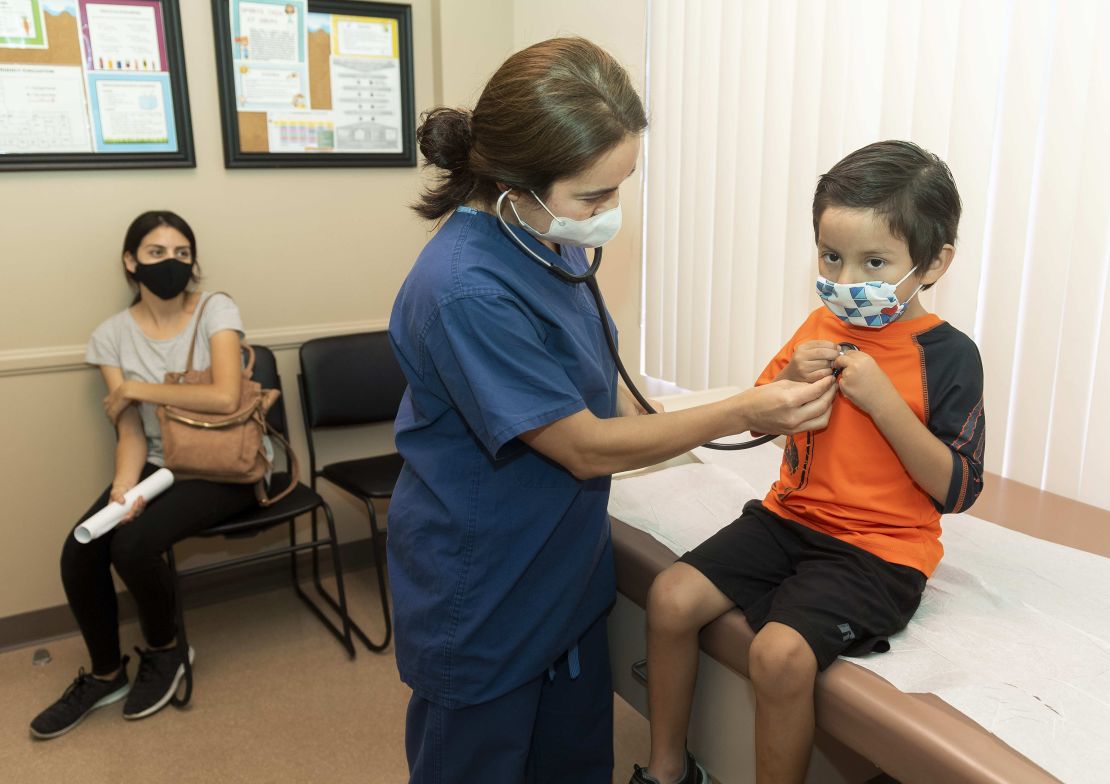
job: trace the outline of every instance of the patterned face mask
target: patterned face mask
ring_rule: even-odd
[[[860,327],[881,328],[899,318],[912,298],[922,289],[921,284],[903,303],[897,299],[896,288],[914,272],[912,268],[901,280],[893,284],[880,281],[871,281],[859,283],[835,283],[819,275],[816,284],[817,293],[827,308],[845,323]]]

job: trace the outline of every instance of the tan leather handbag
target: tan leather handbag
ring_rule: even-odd
[[[269,426],[266,420],[267,413],[280,397],[280,390],[264,390],[252,377],[255,358],[253,348],[244,344],[249,359],[243,369],[239,404],[235,412],[229,415],[198,412],[175,406],[160,405],[155,408],[160,425],[165,465],[179,479],[198,479],[239,484],[254,484],[256,496],[261,506],[272,505],[290,493],[297,484],[299,465],[295,454],[286,440]],[[266,491],[265,476],[272,467],[263,445],[264,434],[285,449],[290,459],[291,479],[288,486],[271,498]],[[204,310],[213,294],[199,307],[185,372],[166,372],[165,384],[213,384],[211,368],[199,371],[192,369],[195,343]]]

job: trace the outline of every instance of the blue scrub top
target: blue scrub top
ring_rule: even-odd
[[[615,580],[607,509],[610,477],[580,481],[562,467],[526,446],[517,436],[587,408],[600,418],[616,416],[616,373],[593,300],[584,285],[567,283],[543,268],[515,245],[493,215],[463,207],[454,212],[425,247],[398,293],[388,333],[409,384],[396,419],[396,444],[405,464],[389,507],[388,561],[396,629],[396,657],[401,677],[420,697],[454,708],[489,701],[542,674],[615,601]],[[566,246],[561,257],[521,230],[513,231],[541,257],[579,274],[587,269],[586,252]]]

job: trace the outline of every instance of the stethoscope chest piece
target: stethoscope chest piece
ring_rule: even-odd
[[[858,346],[849,342],[840,342],[838,345],[838,356],[843,356],[849,351],[857,351],[859,350]],[[832,367],[833,376],[835,377],[839,376],[843,369],[839,367]]]

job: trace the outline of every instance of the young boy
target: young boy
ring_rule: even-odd
[[[938,157],[909,142],[887,141],[856,150],[820,178],[812,206],[818,256],[817,291],[824,305],[813,312],[758,378],[757,385],[783,378],[806,382],[837,374],[841,393],[825,430],[788,436],[780,476],[762,502],[749,501],[740,518],[688,553],[655,580],[648,599],[648,641],[651,754],[647,770],[637,766],[631,784],[708,784],[708,778],[684,747],[696,675],[699,628],[739,605],[756,634],[749,653],[749,672],[757,696],[755,737],[757,780],[762,784],[804,781],[814,734],[813,689],[816,675],[839,657],[889,649],[886,637],[904,628],[917,608],[927,579],[942,557],[940,515],[969,509],[981,488],[984,432],[982,365],[975,345],[966,335],[925,310],[916,294],[935,283],[952,263],[961,203],[949,169]]]

